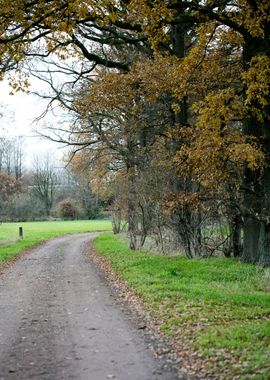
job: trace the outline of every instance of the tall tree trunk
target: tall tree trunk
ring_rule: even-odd
[[[264,266],[270,266],[270,167],[265,167],[262,180],[262,190],[263,194],[262,201],[262,216],[260,224],[260,231],[258,247],[258,263]],[[270,154],[270,122],[266,127],[264,142],[264,148],[268,158]]]
[[[126,165],[128,186],[127,203],[127,215],[128,229],[128,233],[130,244],[130,249],[134,250],[138,248],[137,242],[138,226],[138,211],[136,205],[135,173],[135,157],[134,146],[132,138],[132,133],[128,133],[127,140],[127,150]]]
[[[200,256],[201,248],[201,233],[199,219],[199,214],[194,213],[189,205],[183,207],[176,210],[172,217],[172,225],[176,239],[176,242],[184,246],[184,249],[187,257],[191,258],[195,256]],[[173,53],[177,57],[182,59],[185,55],[185,51],[186,37],[189,26],[188,24],[178,24],[173,27],[172,36]],[[188,123],[188,103],[186,97],[179,104],[180,108],[179,112],[173,114],[173,121],[176,127],[184,128]],[[193,186],[191,182],[187,179],[176,177],[173,178],[172,189],[173,193],[178,194],[184,191],[192,191]],[[172,145],[172,151],[176,153],[181,147],[177,141]]]
[[[130,249],[135,250],[138,248],[137,241],[137,226],[138,224],[136,212],[136,208],[134,203],[133,194],[129,194],[128,205],[127,204],[128,222],[128,233],[130,245]]]
[[[270,210],[270,170],[267,166],[262,173],[257,172],[253,172],[246,168],[244,179],[244,224],[243,229],[244,233],[243,252],[243,261],[254,263],[259,263],[263,265],[270,265],[270,226],[269,222]],[[244,125],[244,133],[248,136],[256,137],[261,145],[268,161],[270,154],[270,139],[269,106],[270,99],[268,95],[268,105],[262,109],[263,118],[259,120],[253,116],[246,118]],[[246,42],[243,53],[244,63],[248,69],[250,61],[253,57],[259,54],[269,54],[270,48],[268,38],[260,39],[250,37]],[[253,107],[259,107],[255,103]]]

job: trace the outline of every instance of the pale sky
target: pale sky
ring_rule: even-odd
[[[47,121],[52,124],[58,121],[52,115],[48,115],[46,120],[43,120],[37,123],[35,119],[39,117],[46,108],[46,101],[30,94],[21,93],[17,93],[14,95],[9,95],[11,89],[6,79],[2,81],[0,81],[0,111],[5,115],[0,120],[0,133],[10,136],[24,136],[26,144],[25,155],[26,167],[30,167],[34,156],[42,156],[49,152],[59,158],[63,155],[63,151],[58,144],[38,137],[35,130]],[[42,87],[42,83],[35,79],[32,84],[33,89]],[[2,128],[4,128],[5,132],[1,132]]]

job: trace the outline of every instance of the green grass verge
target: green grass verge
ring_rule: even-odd
[[[85,220],[79,221],[57,221],[35,222],[11,223],[2,223],[0,226],[0,263],[11,258],[28,248],[52,238],[62,235],[71,233],[90,232],[100,230],[111,230],[111,222],[108,220]],[[23,239],[19,239],[19,227],[23,227],[23,232],[24,236]]]
[[[232,259],[224,259],[212,258],[200,260],[190,260],[179,257],[172,258],[135,251],[130,251],[126,244],[111,234],[107,233],[96,238],[94,242],[96,250],[109,259],[113,268],[134,290],[143,300],[153,316],[161,321],[161,328],[165,334],[170,335],[179,342],[183,349],[188,349],[194,353],[194,366],[201,366],[205,372],[214,373],[221,379],[270,379],[270,270],[242,263]]]

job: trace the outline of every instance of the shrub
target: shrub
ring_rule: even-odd
[[[64,219],[73,219],[77,218],[79,210],[75,200],[70,198],[66,198],[58,204],[58,210],[59,216],[63,218]]]

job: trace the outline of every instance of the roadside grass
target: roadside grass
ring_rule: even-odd
[[[2,223],[0,226],[0,263],[9,259],[24,251],[24,250],[52,238],[71,233],[88,232],[102,230],[111,230],[111,222],[108,220],[77,220],[75,221],[50,221],[34,222],[12,223]],[[23,239],[19,239],[19,227],[23,227]]]
[[[214,374],[218,379],[245,379],[270,380],[270,270],[259,267],[242,263],[234,259],[213,258],[198,260],[189,260],[182,257],[169,257],[129,250],[128,245],[111,234],[106,233],[96,238],[94,244],[97,251],[109,259],[112,267],[134,290],[144,301],[146,306],[154,318],[159,320],[161,330],[173,339],[179,351],[180,356],[192,356],[192,360],[185,367],[190,371],[202,375]]]

